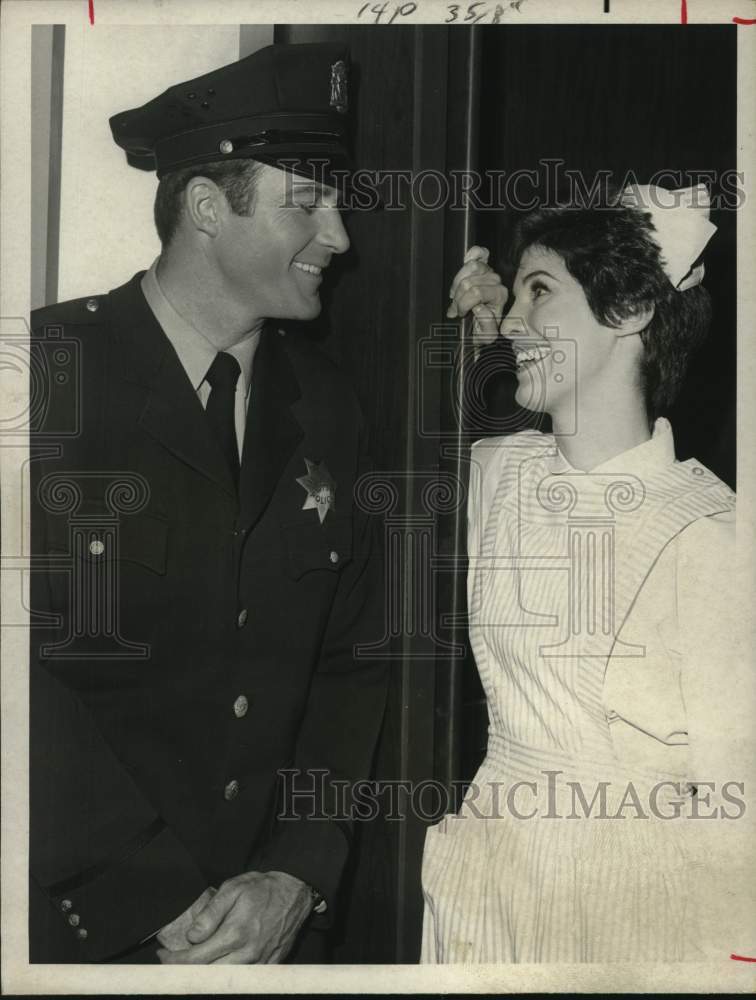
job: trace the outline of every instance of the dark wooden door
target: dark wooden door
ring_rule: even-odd
[[[389,701],[376,763],[377,780],[418,784],[438,775],[449,782],[458,756],[455,707],[459,684],[458,667],[466,653],[463,632],[439,625],[439,609],[455,599],[461,578],[450,558],[460,547],[459,528],[465,489],[457,452],[442,453],[456,435],[451,393],[455,375],[448,345],[456,346],[457,328],[443,328],[451,243],[455,259],[463,254],[469,220],[465,214],[450,215],[435,186],[449,164],[468,166],[472,143],[469,82],[475,75],[473,34],[439,27],[288,26],[276,28],[276,42],[343,41],[350,45],[357,121],[354,143],[358,166],[383,173],[384,211],[351,213],[347,221],[353,251],[338,263],[339,271],[321,323],[324,346],[353,377],[371,429],[372,453],[387,503],[383,512],[390,594],[384,649],[393,669]],[[404,819],[382,818],[360,826],[360,849],[355,856],[333,958],[341,962],[416,962],[421,922],[420,861],[428,816],[415,815],[410,796],[397,791],[396,804]],[[414,203],[411,178],[427,177]],[[443,574],[430,566],[446,559]],[[423,811],[432,812],[431,795]]]

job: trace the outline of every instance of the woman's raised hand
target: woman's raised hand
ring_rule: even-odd
[[[463,265],[453,279],[449,294],[452,301],[447,311],[447,318],[465,317],[471,310],[474,316],[473,335],[475,345],[479,347],[493,342],[498,337],[504,306],[508,297],[508,291],[502,284],[500,276],[488,265],[489,252],[485,247],[473,246],[466,253]]]

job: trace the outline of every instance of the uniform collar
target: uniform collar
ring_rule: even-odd
[[[176,311],[161,289],[157,276],[158,256],[141,280],[141,289],[149,306],[174,349],[194,389],[198,390],[218,352],[214,345]],[[253,361],[260,339],[260,330],[227,350],[239,363],[241,370],[241,383],[245,396],[249,390]]]
[[[658,418],[655,422],[652,435],[650,439],[612,458],[590,470],[590,474],[609,473],[621,473],[635,475],[642,479],[653,472],[659,472],[675,462],[674,438],[671,425],[666,418]],[[557,446],[555,454],[549,457],[549,469],[552,474],[567,473],[576,473],[581,470],[575,470]]]

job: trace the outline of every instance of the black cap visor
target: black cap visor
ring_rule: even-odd
[[[290,115],[259,116],[214,124],[167,136],[154,144],[154,160],[159,178],[169,172],[204,162],[219,162],[225,159],[270,156],[280,159],[295,159],[300,157],[348,160],[347,140],[344,126],[329,115],[294,116]]]

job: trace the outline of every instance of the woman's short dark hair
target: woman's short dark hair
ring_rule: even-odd
[[[649,419],[654,419],[669,409],[681,389],[690,356],[703,342],[708,332],[711,310],[709,293],[700,285],[682,292],[675,289],[663,271],[661,251],[654,238],[655,231],[649,213],[618,205],[616,199],[604,205],[590,208],[568,207],[538,209],[521,218],[516,225],[511,246],[511,263],[516,267],[526,248],[537,246],[555,252],[562,258],[568,271],[581,285],[593,314],[600,323],[613,327],[653,305],[654,317],[640,334],[644,349],[640,372],[641,386]]]
[[[154,218],[157,232],[163,248],[167,247],[175,234],[181,217],[183,193],[189,181],[194,177],[201,176],[213,181],[224,193],[233,212],[239,215],[247,215],[251,213],[254,197],[256,178],[263,164],[253,159],[235,158],[227,161],[199,164],[166,174],[159,182],[154,205]]]

